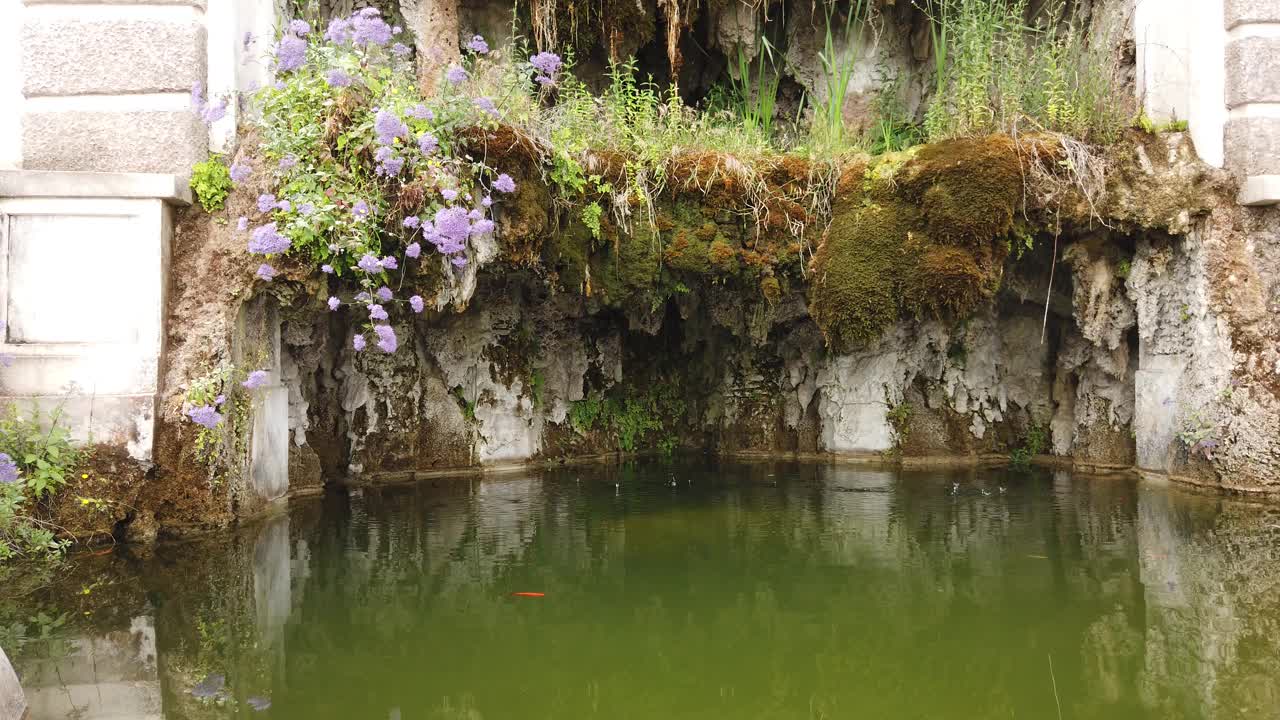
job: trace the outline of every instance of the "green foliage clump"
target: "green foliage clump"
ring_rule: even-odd
[[[886,419],[893,434],[893,450],[897,453],[901,453],[910,437],[910,424],[914,414],[914,408],[910,403],[902,402],[889,407],[886,413]]]
[[[225,206],[226,200],[232,188],[232,182],[228,168],[218,157],[210,157],[209,159],[193,165],[190,185],[198,201],[205,211],[211,213],[221,211]]]
[[[0,450],[9,460],[0,459],[10,473],[16,471],[16,478],[11,481],[0,480],[0,562],[19,557],[34,558],[59,556],[68,542],[58,538],[53,527],[33,515],[33,505],[52,496],[65,486],[75,470],[85,459],[85,452],[72,444],[70,431],[62,421],[61,408],[55,409],[46,416],[36,409],[26,416],[10,403],[0,410]]]
[[[614,436],[621,451],[632,452],[642,449],[642,443],[649,442],[652,446],[669,453],[679,445],[678,426],[683,420],[686,410],[684,399],[676,384],[667,384],[642,391],[631,388],[606,395],[592,392],[581,400],[571,403],[568,418],[571,425],[579,434],[585,434],[597,430],[609,432]]]
[[[846,349],[866,344],[905,314],[962,317],[997,291],[1023,184],[1017,146],[1009,138],[996,137],[964,139],[918,148],[861,172],[847,171],[826,235],[814,258],[810,312],[833,346]]]
[[[1088,18],[1075,6],[1067,13],[1066,0],[1053,0],[1040,10],[1033,25],[1026,24],[1028,0],[914,0],[930,18],[935,64],[934,91],[923,122],[930,142],[958,136],[1012,131],[1021,127],[1060,132],[1085,141],[1114,142],[1133,113],[1118,98],[1125,97],[1113,41],[1108,32],[1090,37]]]
[[[1048,445],[1048,433],[1044,426],[1037,424],[1032,424],[1028,430],[1022,446],[1013,450],[1010,455],[1010,463],[1021,468],[1027,466],[1034,457],[1044,452]]]
[[[193,423],[196,433],[192,446],[195,458],[208,468],[210,483],[219,484],[227,471],[240,466],[248,451],[248,431],[251,399],[241,383],[247,378],[247,373],[230,362],[223,362],[191,382],[183,396],[185,410],[203,406],[217,409],[222,418],[222,422],[212,428]]]

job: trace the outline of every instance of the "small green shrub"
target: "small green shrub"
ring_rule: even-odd
[[[59,555],[66,546],[68,541],[58,539],[51,526],[32,515],[32,505],[57,493],[69,480],[74,470],[85,458],[84,452],[72,444],[69,430],[62,421],[61,408],[55,408],[46,416],[36,409],[26,416],[11,404],[0,410],[0,562],[17,557],[50,557]]]
[[[890,407],[886,413],[886,419],[889,424],[893,434],[893,449],[895,453],[900,453],[907,442],[910,434],[910,424],[914,414],[914,407],[908,403],[904,402]]]
[[[195,194],[198,201],[205,210],[210,213],[221,211],[225,206],[226,200],[232,188],[232,182],[228,167],[215,156],[193,166],[190,186]]]
[[[1047,447],[1048,437],[1046,428],[1038,424],[1032,424],[1028,430],[1022,446],[1013,450],[1010,454],[1010,463],[1017,467],[1027,467],[1034,457],[1044,452]]]

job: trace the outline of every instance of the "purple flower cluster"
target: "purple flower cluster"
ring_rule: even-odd
[[[245,232],[248,228],[249,221],[247,217],[241,216],[237,222],[237,230],[240,232]]]
[[[408,126],[398,117],[393,113],[379,109],[375,117],[374,128],[378,143],[385,145],[391,145],[398,138],[408,137],[409,131]]]
[[[353,349],[358,352],[363,351],[366,346],[366,338],[361,333],[353,337]]]
[[[374,330],[378,337],[377,346],[386,353],[394,353],[399,345],[394,330],[388,325],[375,325]]]
[[[287,31],[298,36],[306,36],[311,30],[310,26],[306,21],[299,19],[295,19],[289,23]]]
[[[277,223],[272,222],[254,229],[248,244],[248,251],[254,254],[271,255],[285,253],[291,246],[291,240],[278,232]]]
[[[537,74],[535,80],[545,86],[556,83],[556,76],[562,65],[562,59],[557,54],[549,52],[540,52],[530,58],[530,63]]]
[[[478,97],[473,101],[475,106],[487,114],[494,118],[498,118],[500,114],[493,100],[488,97]]]
[[[208,103],[204,96],[204,85],[198,81],[192,85],[191,98],[193,110],[205,124],[209,125],[225,117],[228,104],[227,98],[222,98],[216,103]]]
[[[472,37],[470,41],[466,44],[466,48],[470,51],[479,55],[484,55],[490,52],[490,48],[485,40],[482,36],[477,34]]]
[[[268,282],[270,282],[278,273],[273,267],[268,264],[264,263],[260,265],[255,274],[258,278]]]
[[[365,253],[357,263],[357,267],[361,270],[367,273],[379,273],[384,269],[381,261],[374,255]]]
[[[332,87],[346,87],[352,85],[352,77],[340,69],[330,69],[326,75],[326,82]]]
[[[358,200],[352,207],[352,215],[357,221],[361,221],[369,217],[370,213],[370,209],[366,201],[362,200]]]
[[[370,320],[388,320],[388,314],[381,304],[371,304],[368,308]]]
[[[422,297],[417,295],[412,295],[409,300],[410,305],[414,313],[422,313],[424,309],[424,301]]]
[[[208,429],[214,429],[222,422],[223,417],[213,406],[207,405],[193,406],[187,411],[187,415],[191,421]]]
[[[403,158],[397,155],[391,147],[387,146],[379,147],[375,154],[375,160],[377,164],[375,170],[378,175],[388,177],[398,176],[403,169],[405,162]]]
[[[388,287],[384,285],[375,292],[376,296],[383,302],[389,302],[393,297],[393,292]]]
[[[230,177],[234,183],[244,183],[251,175],[253,170],[252,165],[247,161],[242,162],[237,162],[232,164],[229,170]]]
[[[0,453],[0,483],[11,483],[16,482],[19,476],[19,470],[15,461],[6,453]]]
[[[288,72],[296,70],[305,64],[307,47],[307,41],[293,34],[285,34],[280,40],[276,49],[276,64],[278,72]]]
[[[353,13],[349,18],[331,20],[325,35],[326,40],[336,45],[343,45],[350,42],[359,47],[376,46],[385,46],[397,31],[383,21],[377,8],[367,7]]]
[[[438,148],[438,140],[432,133],[423,133],[418,139],[419,150],[425,155],[429,155],[435,152]]]
[[[267,384],[269,378],[267,370],[254,370],[247,376],[246,380],[242,382],[242,386],[247,389],[252,390],[259,388]]]
[[[393,29],[381,17],[377,8],[366,7],[352,15],[350,20],[352,31],[352,43],[357,46],[384,46],[390,42],[393,34]]]
[[[468,77],[467,72],[461,67],[457,65],[453,65],[446,71],[445,76],[446,80],[453,84],[458,84],[464,82]]]
[[[419,103],[409,110],[409,115],[416,119],[431,121],[434,120],[434,113],[422,103]]]
[[[494,183],[494,189],[504,193],[512,193],[515,191],[516,187],[514,180],[506,173],[501,173]]]
[[[337,297],[332,296],[327,300],[327,305],[331,311],[336,311],[339,307],[341,303]]]
[[[412,52],[410,48],[402,43],[396,42],[391,48],[391,53],[398,57],[407,57]]]
[[[289,154],[282,158],[278,163],[278,169],[282,171],[286,171],[291,169],[297,165],[298,161],[297,155]]]

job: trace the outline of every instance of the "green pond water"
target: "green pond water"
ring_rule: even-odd
[[[443,479],[295,502],[289,512],[219,538],[78,557],[49,586],[23,600],[49,618],[9,641],[36,719],[76,717],[438,719],[706,718],[1280,718],[1280,507],[1119,479],[1090,479],[1049,471],[890,472],[845,465],[715,462],[698,459],[614,467],[583,466],[478,478]]]

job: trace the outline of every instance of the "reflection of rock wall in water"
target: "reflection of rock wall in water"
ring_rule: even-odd
[[[1139,497],[1139,561],[1145,594],[1146,662],[1141,678],[1145,700],[1157,708],[1185,698],[1209,717],[1266,717],[1280,706],[1280,651],[1274,641],[1280,628],[1280,568],[1275,561],[1276,548],[1280,545],[1280,510],[1240,501],[1172,494],[1163,490],[1143,488]]]

